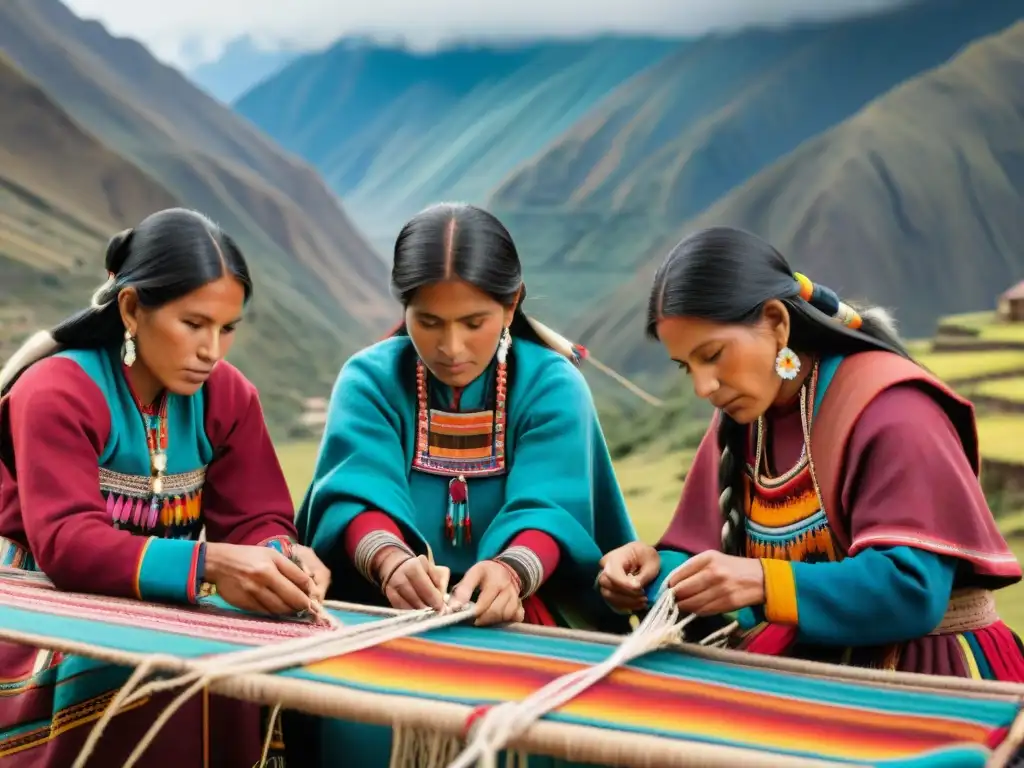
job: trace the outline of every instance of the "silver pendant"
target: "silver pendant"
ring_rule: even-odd
[[[151,465],[154,471],[160,473],[165,472],[167,467],[167,457],[165,453],[161,452],[155,452],[151,457]]]

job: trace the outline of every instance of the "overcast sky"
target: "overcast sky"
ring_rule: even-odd
[[[227,41],[249,33],[263,45],[277,47],[283,40],[300,49],[319,48],[346,34],[371,34],[386,39],[404,38],[411,45],[425,49],[455,38],[477,38],[503,35],[571,35],[607,31],[696,34],[713,29],[726,29],[756,23],[774,23],[860,13],[901,4],[908,0],[511,0],[502,3],[495,0],[64,0],[78,15],[101,20],[113,33],[143,40],[161,59],[185,66],[197,64],[196,57],[214,59]]]

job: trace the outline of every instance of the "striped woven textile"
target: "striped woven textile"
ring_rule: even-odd
[[[559,741],[578,742],[572,757],[600,763],[580,744],[635,744],[638,765],[870,765],[896,767],[983,766],[1019,712],[1021,691],[994,683],[977,691],[916,689],[903,684],[833,679],[753,666],[749,656],[729,651],[695,652],[662,650],[622,667],[531,729],[523,738],[523,748],[538,754],[556,754]],[[272,675],[253,675],[214,684],[219,692],[320,714],[382,724],[410,723],[459,735],[475,707],[520,699],[559,676],[603,660],[610,652],[609,638],[583,639],[578,635],[549,630],[540,633],[463,625],[437,630]],[[187,659],[280,641],[321,631],[305,622],[264,620],[215,607],[179,608],[56,591],[42,576],[0,568],[0,637],[133,666],[154,652]],[[378,620],[381,613],[368,610],[332,610],[343,625]]]

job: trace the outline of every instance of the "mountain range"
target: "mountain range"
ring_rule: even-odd
[[[72,306],[85,305],[91,287],[102,282],[103,245],[112,232],[133,224],[151,211],[176,204],[200,209],[227,229],[248,256],[256,285],[253,313],[233,357],[263,392],[264,406],[276,429],[290,424],[305,397],[323,395],[346,356],[384,330],[397,311],[387,293],[387,267],[351,222],[337,198],[308,164],[283,150],[250,123],[196,87],[179,72],[156,61],[141,43],[110,36],[100,24],[79,19],[57,0],[6,0],[0,7],[0,51],[3,55],[3,108],[0,117],[0,221],[17,223],[0,227],[0,276],[0,297],[7,320],[0,328],[0,344],[11,345],[31,325],[49,325]]]
[[[532,311],[590,344],[598,356],[639,375],[657,365],[657,353],[639,343],[643,326],[635,302],[653,265],[687,232],[704,223],[729,222],[771,238],[793,261],[839,291],[895,306],[907,334],[927,335],[940,315],[988,306],[1008,281],[1024,276],[1023,240],[1001,230],[992,210],[969,204],[972,187],[1006,175],[1019,185],[1021,170],[1001,147],[1013,137],[987,130],[983,111],[1014,100],[995,83],[984,84],[989,102],[951,86],[935,89],[913,121],[887,118],[898,157],[879,147],[876,156],[862,153],[868,127],[878,112],[877,99],[903,99],[903,87],[945,65],[978,39],[1001,32],[1022,17],[1021,5],[1003,0],[922,0],[874,15],[678,40],[607,37],[587,42],[453,48],[431,56],[344,39],[324,52],[303,55],[237,99],[234,109],[319,170],[368,237],[386,254],[403,220],[434,199],[461,199],[486,205],[510,227],[525,261]],[[932,174],[934,141],[953,141],[961,158],[950,175]],[[879,231],[879,210],[921,212],[923,218]],[[928,184],[887,187],[908,174],[929,179]],[[977,133],[949,132],[942,120],[950,120]],[[966,252],[960,244],[992,231]]]
[[[662,248],[651,252],[629,281],[578,320],[574,330],[593,346],[606,351],[607,361],[630,371],[664,366],[663,356],[649,345],[635,345],[646,311],[651,280],[668,246],[689,232],[705,226],[727,224],[757,232],[794,258],[797,267],[848,296],[895,309],[904,328],[921,328],[933,322],[936,313],[994,307],[995,296],[1024,276],[1024,21],[1020,21],[1002,32],[979,39],[948,62],[896,87],[838,125],[802,145],[725,196],[665,240]]]

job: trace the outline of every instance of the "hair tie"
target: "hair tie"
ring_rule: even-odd
[[[837,320],[846,326],[854,330],[859,330],[863,322],[860,314],[852,307],[841,300],[835,292],[826,286],[814,283],[804,274],[798,272],[793,274],[798,284],[800,297],[820,311]]]

